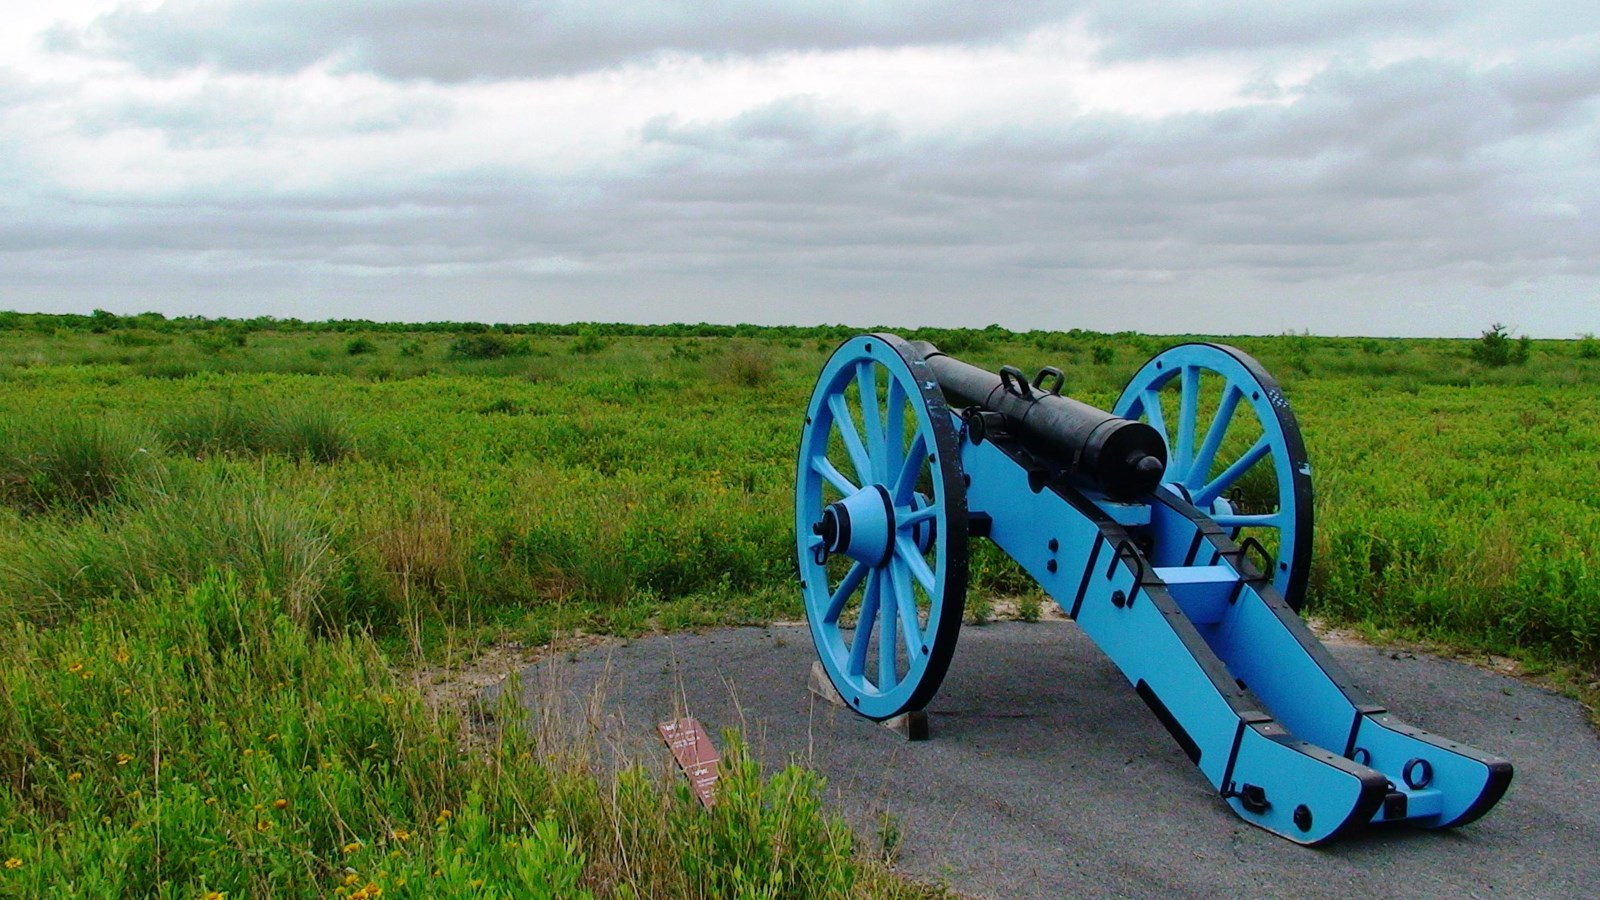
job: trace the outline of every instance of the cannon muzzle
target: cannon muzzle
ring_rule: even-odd
[[[1008,366],[995,374],[945,354],[929,342],[913,342],[912,347],[921,353],[951,405],[968,408],[968,423],[976,440],[997,429],[1013,437],[1035,457],[1065,470],[1070,476],[1087,481],[1112,498],[1125,499],[1148,493],[1160,484],[1168,461],[1165,441],[1158,431],[1146,423],[1125,419],[1059,393],[1065,376],[1057,369],[1045,369],[1030,383],[1020,370]]]

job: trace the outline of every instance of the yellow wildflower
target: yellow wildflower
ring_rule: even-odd
[[[226,893],[218,891],[210,891],[203,895],[202,900],[224,900]]]
[[[345,844],[342,851],[346,854],[352,854],[360,851],[363,847],[362,843],[358,841],[355,841]]]
[[[114,656],[114,660],[119,664],[124,664],[128,662],[131,656],[125,648],[119,648]],[[218,898],[223,895],[217,894]],[[216,892],[211,892],[215,894]]]
[[[441,809],[436,818],[436,824],[443,824],[452,818],[453,814],[450,809]]]
[[[22,867],[24,862],[20,859],[15,857],[10,857],[5,861],[4,865],[6,869],[14,870]]]
[[[204,805],[209,806],[215,805],[219,800],[214,796],[209,796],[204,801]]]
[[[131,755],[124,753],[118,753],[116,760],[116,764],[119,766],[126,766],[133,758]]]
[[[255,827],[258,832],[264,833],[268,831],[273,827],[270,821],[265,819],[259,819],[256,823]]]
[[[278,798],[273,803],[273,808],[280,810],[285,809],[289,804],[288,800],[283,798]]]
[[[396,828],[392,833],[393,838],[401,842],[407,842],[412,836],[411,832],[403,828]]]
[[[352,886],[359,883],[361,879],[358,873],[352,871],[347,874],[343,881],[344,886]]]
[[[74,771],[67,776],[68,783],[79,783],[82,779],[82,773]]]

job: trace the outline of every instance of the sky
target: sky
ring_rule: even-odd
[[[0,309],[398,320],[692,322],[1129,330],[1158,333],[1475,336],[1496,322],[1539,338],[1600,332],[1600,19],[1591,0],[1163,0],[1016,0],[1001,5],[958,0],[671,2],[664,0],[59,0],[9,5],[0,39]]]

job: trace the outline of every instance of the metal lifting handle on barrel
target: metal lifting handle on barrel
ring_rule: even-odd
[[[1037,457],[1117,499],[1133,498],[1158,487],[1166,467],[1167,452],[1162,436],[1148,424],[1123,418],[1058,393],[1065,378],[1059,369],[1046,369],[1030,384],[1019,371],[1009,366],[994,374],[941,352],[930,342],[912,342],[911,347],[922,355],[951,404],[999,417],[998,424]],[[1053,378],[1053,390],[1042,390],[1045,380]]]

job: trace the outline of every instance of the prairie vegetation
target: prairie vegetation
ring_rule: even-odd
[[[854,328],[402,325],[0,315],[0,735],[0,893],[45,894],[70,886],[87,895],[341,893],[345,896],[529,893],[776,895],[912,891],[858,857],[847,829],[822,808],[817,780],[797,768],[766,777],[734,747],[724,804],[702,816],[684,789],[638,769],[617,776],[593,770],[580,736],[497,709],[493,739],[475,742],[454,711],[428,707],[405,674],[500,639],[540,645],[577,630],[618,634],[800,616],[792,575],[792,468],[801,410],[827,353]],[[1309,611],[1330,621],[1593,673],[1600,660],[1600,357],[1585,340],[1515,342],[1516,365],[1480,361],[1473,342],[1283,337],[1233,339],[1283,381],[1305,432],[1316,474],[1318,520]],[[993,328],[916,333],[980,365],[1059,366],[1079,399],[1107,406],[1144,358],[1181,338],[1072,332],[1016,334]],[[1017,569],[979,541],[973,566],[975,595],[1028,593]]]

